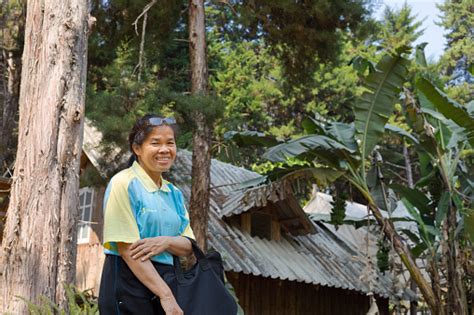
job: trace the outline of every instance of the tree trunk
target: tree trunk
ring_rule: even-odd
[[[407,182],[409,188],[414,188],[414,184],[413,177],[412,167],[410,155],[406,144],[404,141],[403,146],[403,154],[405,163],[405,167]],[[410,302],[410,315],[416,315],[417,313],[417,301],[414,301]],[[411,278],[409,279],[410,289],[416,294],[417,290],[417,286],[415,281]]]
[[[15,314],[27,314],[27,306],[18,296],[34,302],[41,294],[59,304],[63,308],[67,308],[64,284],[73,283],[75,273],[76,233],[76,220],[78,204],[79,168],[82,143],[86,74],[89,1],[71,0],[58,2],[54,0],[28,1],[20,99],[19,141],[11,194],[2,246],[2,298],[0,311]]]
[[[459,248],[458,242],[455,234],[457,226],[457,212],[455,206],[451,203],[449,207],[445,225],[448,237],[447,242],[447,269],[448,273],[447,277],[448,283],[447,311],[448,314],[464,315],[468,315],[467,304],[467,299],[462,280],[463,272],[458,256]]]
[[[193,230],[197,239],[198,244],[205,250],[207,242],[207,235],[209,211],[211,148],[211,137],[212,127],[207,123],[205,115],[196,110],[193,114],[194,123],[193,138],[192,171],[192,181],[190,207],[190,217]],[[191,71],[191,95],[208,95],[208,70],[206,52],[205,19],[204,4],[204,0],[189,0],[189,44]]]
[[[395,250],[408,270],[412,280],[416,282],[425,300],[434,315],[444,315],[444,310],[436,298],[432,289],[423,276],[420,270],[413,259],[410,251],[399,236],[394,227],[392,222],[388,219],[383,218],[382,214],[373,200],[368,196],[366,196],[369,202],[369,206],[376,220],[381,227],[385,235],[391,242]]]

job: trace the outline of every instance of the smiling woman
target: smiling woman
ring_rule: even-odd
[[[183,314],[170,288],[164,280],[166,274],[174,272],[173,265],[173,256],[184,256],[192,253],[191,242],[186,237],[195,238],[189,223],[189,218],[181,191],[172,184],[162,178],[162,173],[168,171],[176,158],[176,125],[174,119],[158,117],[154,115],[147,115],[137,121],[129,136],[129,142],[133,157],[130,167],[116,174],[111,180],[106,191],[104,205],[104,244],[106,256],[99,294],[99,306],[101,314]]]

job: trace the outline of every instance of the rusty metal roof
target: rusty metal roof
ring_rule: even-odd
[[[352,244],[343,240],[322,224],[311,222],[318,233],[295,236],[283,233],[279,241],[254,237],[225,221],[222,217],[227,213],[237,214],[246,210],[238,208],[244,192],[236,189],[240,183],[260,177],[260,175],[242,168],[212,159],[211,168],[211,189],[209,233],[209,246],[219,251],[223,257],[225,270],[277,279],[301,282],[356,291],[364,293],[370,292],[369,283],[373,288],[373,292],[384,297],[393,297],[397,294],[392,291],[392,283],[389,277],[377,273],[372,269],[368,269],[365,256]],[[169,175],[170,179],[182,190],[186,200],[190,199],[192,157],[190,151],[180,150],[175,163]],[[93,165],[100,168],[102,164],[97,160],[100,156],[97,130],[91,131],[90,126],[86,121],[84,140],[84,151],[91,160]],[[231,205],[236,206],[233,210]]]

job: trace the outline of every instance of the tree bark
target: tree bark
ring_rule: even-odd
[[[211,147],[211,141],[212,127],[207,123],[205,115],[201,112],[197,110],[193,114],[194,123],[193,138],[192,171],[192,181],[190,207],[190,214],[191,224],[197,240],[198,244],[205,250],[207,246],[207,235],[209,211],[210,181]],[[208,69],[206,51],[205,17],[204,4],[204,0],[189,0],[189,44],[191,71],[191,95],[208,95]]]
[[[72,283],[75,275],[76,235],[76,220],[78,204],[79,168],[82,145],[87,54],[88,21],[89,1],[77,0],[66,0],[59,3],[55,0],[28,1],[25,31],[25,40],[20,97],[19,143],[17,153],[10,202],[2,246],[2,302],[0,306],[1,313],[28,314],[27,304],[16,297],[20,296],[33,302],[42,294],[67,310],[64,284]]]

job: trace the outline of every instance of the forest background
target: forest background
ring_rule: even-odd
[[[440,5],[440,24],[445,30],[446,48],[439,60],[427,60],[422,57],[422,45],[416,48],[413,44],[423,32],[422,22],[411,11],[409,3],[397,8],[385,8],[381,20],[375,20],[372,13],[378,1],[310,1],[306,4],[296,5],[291,1],[205,1],[209,94],[196,96],[191,90],[189,40],[188,1],[113,1],[93,0],[91,14],[95,19],[88,41],[86,117],[103,132],[105,143],[127,149],[127,134],[136,118],[149,112],[176,117],[181,127],[178,147],[192,150],[196,111],[202,114],[211,131],[209,140],[212,157],[265,174],[275,180],[305,163],[304,159],[282,162],[268,161],[263,154],[268,146],[300,138],[308,132],[308,117],[328,125],[333,121],[350,125],[356,121],[358,101],[367,90],[367,73],[388,54],[405,56],[409,60],[407,77],[420,72],[435,87],[445,92],[447,98],[460,104],[472,118],[474,38],[472,25],[474,21],[473,4],[469,1],[447,1]],[[1,136],[0,164],[5,175],[12,171],[17,148],[19,91],[26,4],[20,1],[2,1],[3,96],[1,104]],[[418,147],[399,134],[416,132],[416,127],[406,116],[408,92],[416,90],[414,81],[407,80],[398,88],[406,92],[395,103],[387,118],[397,131],[383,135],[377,145],[377,151],[384,160],[379,166],[385,183],[394,185],[388,194],[399,200],[404,192],[395,185],[412,187],[426,177],[428,162],[419,153]],[[329,181],[319,182],[319,189],[333,194],[336,200],[349,200],[366,203],[368,198],[344,177],[335,177]],[[466,170],[469,189],[460,192],[462,209],[470,209],[472,205],[472,152],[467,137],[459,151],[460,167]],[[462,237],[458,241],[466,245],[461,251],[463,273],[472,272],[472,252],[469,241]],[[420,186],[420,192],[432,197],[433,187]],[[332,223],[340,224],[342,213],[335,211]],[[311,185],[304,195],[299,196],[302,203],[310,198]],[[99,177],[89,177],[84,184],[98,183]],[[464,284],[468,293],[471,286],[469,282]],[[389,243],[388,239],[382,237],[381,243]]]

